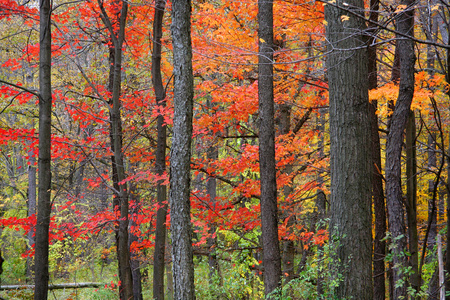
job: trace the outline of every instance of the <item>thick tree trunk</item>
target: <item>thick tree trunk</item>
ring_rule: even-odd
[[[172,4],[172,24],[171,28],[173,45],[174,77],[174,111],[172,144],[170,160],[170,191],[169,195],[171,224],[172,256],[173,260],[174,299],[190,300],[195,298],[194,275],[190,210],[190,169],[191,153],[193,106],[193,79],[192,60],[191,27],[190,21],[191,11],[191,2],[184,0],[174,0]]]
[[[331,176],[330,238],[334,255],[334,263],[331,264],[332,272],[345,278],[337,287],[335,298],[373,299],[372,262],[371,201],[371,173],[370,125],[368,93],[368,83],[367,48],[364,42],[366,38],[362,35],[366,25],[363,20],[353,15],[346,15],[345,11],[337,7],[341,6],[352,9],[356,13],[364,11],[364,3],[360,0],[352,0],[345,3],[338,1],[333,5],[326,5],[325,10],[325,18],[327,22],[326,33],[331,53],[328,57],[327,62],[330,102]]]
[[[159,180],[157,184],[157,201],[158,205],[156,221],[155,236],[154,264],[153,273],[153,298],[157,300],[164,300],[164,278],[165,256],[166,230],[167,202],[167,190],[163,180]],[[161,67],[161,52],[162,24],[165,7],[165,0],[157,0],[155,10],[153,28],[153,42],[152,65],[152,78],[154,90],[156,97],[156,104],[165,107],[165,91],[162,80]],[[155,164],[156,168],[156,172],[158,176],[164,176],[166,169],[166,126],[164,123],[164,116],[160,115],[157,118],[157,144]]]
[[[273,78],[273,0],[258,0],[258,7],[259,40],[258,83],[259,115],[259,157],[261,189],[261,223],[263,250],[264,282],[266,297],[281,285],[281,259],[278,236],[278,220],[277,197],[275,153],[274,105]]]
[[[49,266],[49,229],[51,210],[51,125],[52,103],[51,78],[51,7],[50,0],[40,0],[40,28],[39,81],[39,146],[38,169],[38,196],[37,215],[36,234],[35,257],[35,300],[46,300],[48,296]]]
[[[397,42],[397,48],[400,65],[400,79],[399,94],[391,120],[387,142],[386,155],[386,200],[389,212],[389,222],[391,237],[391,242],[394,246],[393,250],[393,279],[395,287],[393,293],[393,299],[399,299],[406,296],[406,284],[398,285],[405,275],[402,272],[403,268],[407,267],[407,259],[403,252],[406,248],[406,230],[404,218],[404,203],[401,185],[401,154],[402,150],[403,136],[414,92],[414,65],[415,61],[414,48],[414,41],[399,36]],[[409,9],[398,14],[396,25],[397,31],[407,35],[413,35],[413,20],[414,11],[411,7],[412,3],[410,0],[405,0],[401,2]]]

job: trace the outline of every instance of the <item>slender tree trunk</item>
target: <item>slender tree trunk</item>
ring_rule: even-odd
[[[428,204],[428,224],[430,224],[430,229],[427,242],[427,252],[429,253],[426,257],[426,262],[429,263],[438,258],[433,252],[434,246],[436,245],[437,231],[437,213],[435,208],[433,211],[434,199],[433,195],[434,191],[434,180],[429,180],[428,185],[428,193],[429,197]],[[428,137],[428,169],[437,168],[436,149],[436,133],[431,133]],[[429,295],[428,300],[437,300],[439,296],[439,272],[438,268],[436,268],[432,277],[429,284],[428,293]]]
[[[222,285],[222,281],[219,262],[217,259],[217,238],[215,235],[217,229],[215,224],[211,224],[209,231],[210,236],[207,241],[209,250],[208,259],[209,271],[209,279],[211,284],[211,288],[217,287],[217,282],[212,281],[217,278],[219,279],[219,284]],[[216,209],[217,193],[217,182],[216,178],[212,176],[208,176],[206,183],[206,192],[209,199],[210,207],[214,210]],[[219,156],[218,139],[215,135],[211,139],[207,151],[207,158],[210,163],[217,161]],[[210,99],[207,99],[207,106],[211,114],[213,113],[213,104]]]
[[[131,247],[130,247],[133,242],[138,242],[139,238],[134,231],[130,231],[129,234],[130,261],[130,266],[132,275],[133,283],[133,290],[134,300],[143,300],[141,279],[142,281],[139,253],[135,251],[131,251]],[[131,201],[130,220],[129,219],[130,228],[139,228],[139,226],[136,222],[137,217],[140,213],[141,207],[141,203],[138,196],[137,191],[136,185],[130,181],[129,190],[129,196]]]
[[[277,197],[275,153],[274,105],[273,78],[273,0],[258,0],[258,7],[259,40],[258,83],[259,115],[259,153],[261,192],[261,223],[263,250],[264,282],[266,297],[281,285],[281,259],[278,236],[278,220]]]
[[[447,228],[450,228],[450,142],[449,144],[446,157],[447,165],[447,180],[446,184],[447,190],[447,207],[446,211],[447,219],[447,223],[446,221]],[[447,230],[446,237],[447,244],[445,258],[445,270],[448,274],[450,271],[450,230]],[[450,84],[450,50],[448,48],[446,54],[446,82]],[[450,44],[450,26],[447,24],[446,30],[441,30],[441,32],[447,32],[447,37],[446,41],[449,46]],[[445,280],[445,289],[447,292],[450,291],[450,277],[446,275]],[[450,91],[447,91],[447,97],[450,97]]]
[[[428,215],[429,223],[431,227],[429,233],[427,244],[428,244],[427,250],[429,254],[426,257],[426,263],[430,263],[438,257],[432,252],[436,244],[437,232],[437,212],[435,208],[433,211],[433,197],[434,181],[429,179],[428,186],[429,184],[428,191],[429,196],[428,205]],[[430,17],[422,18],[430,15],[432,7],[437,4],[436,0],[432,1],[429,1],[427,7],[419,12],[420,19],[425,22],[423,22],[422,28],[428,40],[432,41],[436,41],[438,34],[438,24],[440,20],[439,14],[435,14]],[[430,132],[428,138],[428,168],[437,168],[436,153],[436,135],[434,132]],[[437,300],[439,296],[439,270],[437,266],[430,281],[428,289],[428,300]],[[436,54],[435,47],[431,45],[427,45],[427,71],[430,76],[434,76]],[[441,204],[443,204],[441,197],[441,193],[439,193],[439,214],[442,215]]]
[[[27,214],[29,218],[36,213],[36,202],[37,204],[36,185],[37,181],[36,174],[37,172],[35,164],[36,160],[34,154],[31,149],[28,153],[29,158],[28,175],[28,189],[27,193],[28,197],[27,204]],[[27,282],[33,278],[34,274],[34,257],[27,257]],[[31,228],[27,235],[28,243],[27,248],[30,249],[35,243],[35,228]],[[34,121],[33,126],[34,128]]]
[[[35,300],[46,300],[48,296],[49,266],[49,230],[51,210],[51,127],[52,102],[51,79],[51,7],[50,0],[40,0],[40,26],[39,79],[39,145],[38,168],[38,196],[37,215],[36,234],[35,257]]]
[[[350,14],[346,15],[344,10],[339,9],[340,6],[353,9],[355,13],[364,12],[364,3],[360,0],[338,1],[333,6],[328,4],[325,8],[325,18],[327,22],[326,33],[329,44],[330,53],[327,59],[327,63],[330,104],[330,133],[331,145],[330,158],[331,162],[330,237],[334,254],[334,263],[332,263],[332,272],[345,278],[336,289],[336,298],[373,299],[372,262],[371,199],[371,177],[372,171],[371,164],[369,103],[368,98],[368,59],[364,35],[365,23],[362,19]]]
[[[208,253],[209,276],[211,287],[215,286],[213,279],[219,276],[219,283],[221,284],[220,270],[219,263],[217,259],[217,240],[214,236],[216,232],[216,227],[213,223],[208,233],[212,236],[208,240],[209,255]],[[217,188],[217,182],[215,177],[211,176],[207,178],[206,186],[206,190],[210,205],[213,210],[214,210],[216,206]],[[208,148],[207,153],[207,157],[210,162],[217,161],[218,157],[217,137],[211,140],[211,144]],[[208,107],[211,107],[211,104],[208,100]]]
[[[282,242],[283,251],[282,252],[282,265],[285,282],[286,283],[294,279],[295,269],[294,258],[295,260],[295,246],[293,240],[286,240]],[[280,125],[279,130],[280,134],[284,135],[289,134],[290,130],[291,120],[291,106],[287,103],[283,103],[279,105],[280,117]],[[287,227],[290,228],[295,224],[296,218],[292,210],[288,209],[282,213],[282,218],[289,218],[287,222]],[[285,185],[283,189],[284,198],[287,199],[291,195],[293,191],[293,187],[289,185]],[[284,171],[287,174],[291,174],[293,169],[291,165],[287,165]]]
[[[190,173],[193,108],[193,79],[192,60],[191,27],[190,21],[191,11],[191,2],[184,0],[174,0],[172,4],[172,24],[171,28],[173,45],[174,77],[174,112],[172,146],[170,160],[170,188],[169,199],[170,205],[172,252],[174,287],[174,299],[190,300],[195,298],[194,275],[190,210]]]
[[[404,218],[404,203],[401,186],[401,156],[403,136],[414,92],[414,65],[415,61],[414,48],[414,41],[399,36],[397,41],[398,55],[400,63],[400,79],[399,94],[391,120],[387,142],[386,155],[386,200],[389,212],[389,222],[391,237],[391,242],[395,247],[392,249],[393,253],[393,279],[395,287],[393,293],[393,299],[400,299],[400,297],[406,297],[406,284],[397,284],[404,278],[403,268],[407,267],[407,262],[406,257],[403,252],[406,248],[406,230]],[[407,35],[413,35],[414,11],[411,7],[412,3],[410,0],[403,0],[402,4],[409,8],[399,13],[396,25],[397,31]]]
[[[372,159],[372,193],[375,221],[375,230],[373,254],[374,295],[374,300],[384,300],[386,292],[385,283],[385,269],[386,243],[384,239],[387,230],[386,221],[386,213],[385,200],[383,186],[383,176],[381,172],[382,168],[381,163],[381,151],[380,138],[378,130],[378,118],[376,114],[377,106],[377,101],[372,101],[369,105],[369,112],[371,120],[371,137]],[[371,28],[370,32],[369,45],[371,45],[368,49],[368,70],[369,90],[374,89],[378,87],[377,76],[377,49],[376,45],[372,45],[375,39],[376,28]],[[378,22],[379,10],[379,0],[371,0],[370,5],[370,13],[369,17],[371,21]]]
[[[156,221],[155,236],[154,264],[153,273],[153,298],[157,300],[164,300],[164,278],[165,256],[166,230],[167,202],[167,191],[166,186],[161,178],[157,184],[157,201],[158,205]],[[153,28],[153,42],[152,65],[152,79],[157,105],[165,107],[165,91],[162,80],[161,67],[161,52],[162,24],[166,2],[163,0],[156,1]],[[158,176],[164,176],[166,169],[166,126],[164,122],[164,116],[160,115],[157,118],[157,144],[155,166],[156,164],[156,172]]]
[[[419,271],[419,257],[417,225],[417,170],[416,151],[415,140],[416,136],[415,117],[414,111],[410,110],[406,127],[406,171],[407,183],[406,208],[408,224],[409,247],[410,257],[410,265],[413,272],[410,277],[410,282],[411,286],[416,292],[419,291],[420,285],[421,283]],[[411,298],[415,300],[415,297]]]
[[[118,228],[116,228],[116,238],[117,252],[119,271],[119,277],[121,284],[119,288],[120,292],[120,300],[126,300],[133,299],[133,281],[130,263],[129,236],[128,228],[129,224],[129,198],[126,183],[118,184],[126,179],[124,159],[124,155],[122,147],[122,133],[121,108],[120,96],[121,94],[122,59],[122,50],[124,39],[128,5],[127,1],[122,1],[122,7],[117,18],[119,23],[118,32],[116,32],[111,21],[104,8],[101,0],[97,1],[102,12],[100,16],[105,25],[109,30],[112,43],[112,47],[109,48],[110,58],[110,66],[109,89],[112,94],[110,111],[110,131],[111,149],[113,153],[112,159],[113,185],[115,190],[114,201],[114,210],[119,212]]]

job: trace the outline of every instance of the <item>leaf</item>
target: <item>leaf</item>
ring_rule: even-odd
[[[347,21],[351,18],[350,17],[346,15],[343,15],[342,14],[341,19],[342,22]]]
[[[402,5],[397,6],[396,11],[395,9],[395,13],[399,13],[407,8],[407,5],[402,4]]]

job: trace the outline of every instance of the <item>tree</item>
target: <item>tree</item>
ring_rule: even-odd
[[[327,66],[330,102],[330,136],[331,142],[330,155],[331,165],[330,242],[333,243],[334,259],[333,267],[336,274],[345,278],[337,288],[337,298],[372,299],[373,295],[372,284],[371,193],[370,138],[370,126],[368,92],[367,53],[364,34],[365,24],[363,17],[364,1],[355,1],[338,1],[334,4],[329,4],[325,7],[326,33],[329,43],[328,48],[330,53],[327,59]],[[349,6],[351,13],[345,12]]]
[[[39,63],[39,145],[38,168],[38,194],[35,253],[35,300],[45,300],[48,296],[49,266],[49,236],[50,218],[52,206],[51,201],[51,129],[52,106],[51,65],[51,4],[50,0],[41,0],[39,4],[40,6],[40,28],[39,33],[40,38]]]
[[[127,300],[133,298],[133,282],[130,261],[129,234],[128,230],[129,222],[129,199],[126,182],[124,182],[126,178],[123,147],[121,111],[121,101],[120,97],[121,93],[122,59],[122,49],[125,36],[125,29],[128,10],[128,3],[124,1],[119,2],[113,3],[120,8],[117,19],[118,23],[118,31],[114,29],[115,24],[112,23],[103,5],[103,0],[98,0],[98,4],[101,10],[101,18],[103,22],[108,29],[112,44],[109,48],[110,71],[109,84],[109,91],[111,92],[110,107],[110,137],[112,154],[112,174],[114,189],[114,210],[118,212],[119,218],[116,234],[117,253],[119,269],[119,277],[121,282],[120,291],[120,299]]]
[[[401,297],[406,297],[406,284],[400,284],[404,280],[403,268],[407,267],[407,261],[406,256],[403,251],[406,249],[406,228],[404,218],[404,204],[401,183],[401,157],[403,137],[414,93],[414,65],[415,61],[414,46],[414,42],[410,39],[405,39],[403,35],[409,36],[413,36],[414,12],[411,1],[405,0],[400,3],[404,8],[399,14],[397,18],[396,29],[402,36],[398,35],[396,51],[398,51],[398,55],[400,67],[400,75],[399,92],[398,97],[390,123],[389,133],[387,138],[386,155],[386,201],[389,213],[389,230],[391,234],[391,241],[394,247],[392,251],[394,268],[393,273],[394,288],[393,295],[394,299],[398,299]]]
[[[172,4],[172,22],[171,29],[172,33],[173,55],[174,66],[173,70],[174,76],[174,105],[173,132],[170,162],[170,191],[169,195],[172,249],[172,255],[174,286],[174,299],[190,300],[195,298],[194,277],[194,268],[193,261],[190,200],[190,175],[193,105],[193,77],[192,60],[191,29],[190,19],[191,13],[191,1],[175,0]]]
[[[277,196],[275,152],[274,102],[273,77],[273,1],[258,0],[258,19],[259,29],[258,33],[259,41],[258,70],[258,88],[259,110],[259,157],[261,189],[261,197],[260,201],[261,209],[261,222],[264,274],[265,295],[267,296],[281,285],[281,259],[278,235],[278,219]]]
[[[167,190],[163,179],[159,178],[157,185],[157,200],[158,206],[155,233],[155,248],[154,257],[153,280],[153,297],[158,300],[164,299],[164,275],[165,255],[166,233],[167,201]],[[161,70],[161,52],[162,47],[161,43],[163,24],[163,19],[166,0],[156,0],[153,24],[153,42],[152,65],[152,79],[154,90],[156,97],[156,104],[163,107],[166,106],[166,100],[165,89],[163,85]],[[157,143],[155,163],[157,175],[161,177],[165,176],[166,166],[166,148],[167,144],[166,137],[166,126],[163,115],[159,114],[157,118]]]

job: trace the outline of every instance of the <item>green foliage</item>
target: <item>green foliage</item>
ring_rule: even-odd
[[[409,282],[409,278],[415,273],[411,266],[394,265],[394,269],[398,270],[402,277],[393,284],[395,288],[401,287],[406,285],[406,288],[408,296],[414,299],[420,299],[428,296],[427,292],[429,284],[437,265],[437,257],[438,256],[434,255],[432,260],[428,263],[424,264],[422,271],[422,283],[418,290],[416,290],[410,286]],[[406,249],[401,250],[399,254],[395,254],[392,250],[397,248],[397,241],[405,236],[401,235],[395,238],[391,239],[391,235],[388,231],[384,240],[388,240],[388,249],[391,251],[386,255],[385,260],[387,262],[392,262],[395,255],[406,256],[412,256]],[[436,249],[434,249],[435,254]]]
[[[19,290],[15,290],[5,291],[0,294],[0,296],[6,299],[11,300],[30,300],[34,299],[34,291],[31,289],[17,289]]]
[[[110,299],[118,299],[118,294],[117,290],[113,290],[109,288],[98,288],[100,289],[91,290],[93,289],[85,290],[83,293],[83,299],[101,300]]]

